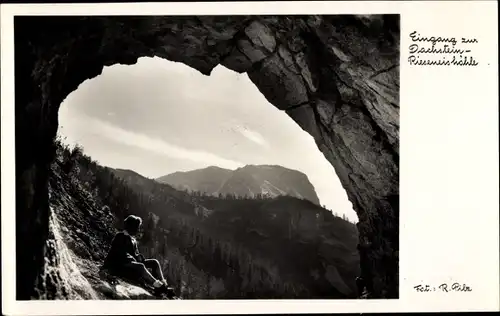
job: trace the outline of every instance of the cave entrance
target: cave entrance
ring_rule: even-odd
[[[359,221],[333,168],[318,149],[312,137],[304,131],[283,112],[269,104],[245,73],[239,74],[221,66],[216,67],[208,77],[183,64],[157,58],[139,58],[136,65],[116,65],[105,67],[102,74],[83,83],[62,102],[59,112],[59,133],[67,144],[84,146],[84,152],[104,166],[132,170],[149,178],[155,179],[177,172],[184,172],[211,167],[233,170],[249,165],[276,165],[304,173],[316,192],[309,200],[354,223]],[[272,195],[277,194],[285,188],[274,188],[272,183],[267,184],[262,189]],[[310,192],[298,192],[297,197],[305,196]],[[207,187],[207,192],[213,192],[212,188]]]
[[[114,175],[126,180],[140,199],[118,194],[112,199],[98,193],[113,186],[88,184],[94,178],[96,183],[103,183],[107,177],[88,165],[76,176],[92,194],[97,194],[105,205],[109,205],[117,221],[110,229],[121,228],[123,219],[130,214],[141,216],[144,220],[144,234],[140,241],[143,255],[159,259],[164,271],[183,298],[236,298],[245,293],[243,297],[271,298],[262,295],[280,295],[287,299],[295,287],[303,286],[304,298],[356,297],[355,279],[359,274],[359,258],[357,252],[356,214],[332,167],[318,149],[312,137],[301,129],[287,114],[270,105],[247,76],[217,65],[208,77],[183,64],[157,58],[139,58],[135,65],[116,65],[105,67],[102,74],[83,83],[62,102],[59,112],[59,135],[67,145],[83,147],[83,153],[101,165],[113,168]],[[170,185],[181,191],[189,192],[181,201],[195,204],[194,208],[178,206],[169,200],[178,195],[156,185],[151,191],[149,185],[135,186],[142,176]],[[290,282],[285,275],[284,266],[295,269],[295,279],[308,278],[310,270],[316,272],[315,284]],[[61,226],[75,227],[66,211],[54,206],[55,218],[65,221]],[[290,263],[292,257],[301,257],[299,250],[311,254],[300,270]],[[222,267],[233,264],[240,279],[224,280],[228,272]],[[157,204],[143,201],[146,194],[165,201]],[[337,243],[344,250],[337,256],[330,244]],[[285,198],[269,199],[278,195],[287,195],[298,199]],[[327,260],[323,257],[329,246],[331,255]],[[308,200],[318,206],[302,203],[302,199]],[[327,242],[313,242],[322,236]],[[337,270],[341,281],[332,277]],[[322,249],[320,253],[312,254],[317,247]],[[245,266],[247,255],[250,259],[251,264]],[[104,240],[95,244],[109,244]],[[118,184],[112,190],[121,190]],[[82,212],[75,208],[71,213]],[[263,284],[258,284],[255,274]]]
[[[269,102],[288,115],[313,137],[317,146],[334,168],[359,218],[360,252],[365,254],[366,262],[360,266],[365,276],[372,281],[374,297],[397,297],[398,293],[399,169],[399,15],[381,15],[365,16],[340,15],[336,16],[260,16],[90,17],[69,17],[17,16],[14,20],[15,39],[16,155],[16,234],[24,237],[17,241],[16,261],[28,263],[23,273],[17,275],[18,298],[27,298],[33,294],[33,284],[43,264],[48,240],[47,168],[53,157],[52,142],[58,127],[58,109],[63,100],[85,80],[99,75],[105,65],[136,63],[139,57],[157,57],[183,63],[208,76],[218,64],[240,73],[246,72],[249,78]]]

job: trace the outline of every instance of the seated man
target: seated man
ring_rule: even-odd
[[[123,277],[147,286],[154,289],[155,295],[159,295],[163,293],[172,294],[167,282],[164,278],[159,262],[155,259],[144,259],[143,255],[139,253],[137,242],[134,236],[138,233],[142,222],[141,218],[130,214],[124,221],[124,230],[116,234],[102,268],[107,270],[112,274]]]

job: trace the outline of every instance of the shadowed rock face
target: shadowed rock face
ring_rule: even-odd
[[[364,278],[373,284],[373,297],[398,297],[399,165],[399,16],[236,16],[158,17],[15,17],[16,203],[17,262],[25,267],[17,276],[17,299],[26,299],[58,286],[58,277],[48,278],[53,284],[36,282],[44,266],[45,258],[57,256],[50,246],[48,197],[47,184],[48,168],[54,154],[52,142],[58,127],[58,110],[61,102],[85,80],[99,75],[104,67],[118,63],[134,65],[139,57],[154,56],[184,63],[206,75],[218,64],[238,72],[245,72],[269,102],[284,111],[306,131],[313,136],[319,148],[334,167],[359,218],[361,267]]]

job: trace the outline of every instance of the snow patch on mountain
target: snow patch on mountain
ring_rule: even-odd
[[[264,183],[262,187],[261,188],[262,190],[266,190],[274,196],[281,195],[286,195],[286,192],[282,190],[267,180],[264,180]],[[269,192],[268,188],[271,188],[270,192]],[[274,191],[271,189],[275,189]],[[274,192],[278,191],[277,192],[277,193]]]

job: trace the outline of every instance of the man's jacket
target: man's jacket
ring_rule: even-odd
[[[104,262],[103,268],[113,269],[114,268],[119,268],[128,263],[133,262],[141,261],[141,256],[139,252],[136,240],[125,231],[116,234],[112,242],[112,244],[107,256]]]

